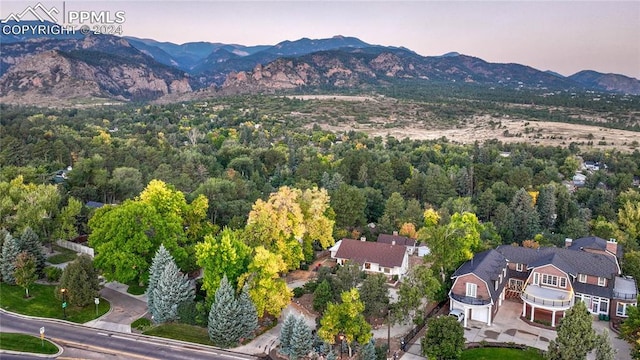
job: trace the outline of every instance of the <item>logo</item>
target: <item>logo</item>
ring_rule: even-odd
[[[47,8],[39,2],[34,6],[29,6],[19,13],[13,13],[9,14],[6,18],[1,21],[2,23],[6,23],[10,21],[20,22],[24,17],[30,14],[34,17],[41,22],[49,21],[57,23],[58,21],[54,14],[58,14],[60,13],[58,9],[54,7],[49,9]]]

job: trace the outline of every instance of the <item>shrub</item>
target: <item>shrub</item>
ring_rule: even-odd
[[[306,293],[305,289],[302,287],[297,287],[293,289],[293,294],[295,298],[298,298],[302,296]]]
[[[45,278],[46,276],[47,281],[52,282],[58,282],[62,276],[63,270],[59,268],[51,266],[48,266],[44,268]]]
[[[151,325],[151,321],[148,319],[143,317],[136,320],[132,323],[131,322],[131,327],[140,331],[144,331],[148,329]]]

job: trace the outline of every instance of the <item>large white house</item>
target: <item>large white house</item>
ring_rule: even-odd
[[[368,242],[364,238],[360,240],[348,239],[343,239],[339,241],[330,249],[331,257],[336,259],[337,263],[342,265],[348,261],[354,262],[360,265],[363,271],[370,273],[380,273],[390,277],[397,275],[400,279],[408,272],[409,266],[408,254],[404,245],[391,244],[375,242]]]

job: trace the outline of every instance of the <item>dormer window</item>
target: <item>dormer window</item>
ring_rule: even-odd
[[[523,272],[523,264],[519,263],[517,263],[516,266],[516,271],[521,272]]]
[[[582,283],[586,283],[587,281],[587,275],[585,274],[579,274],[578,279],[579,282]]]
[[[606,278],[602,277],[598,277],[598,286],[605,287],[606,287]]]

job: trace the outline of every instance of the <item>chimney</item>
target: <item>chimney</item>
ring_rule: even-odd
[[[606,246],[606,250],[611,253],[615,256],[617,256],[617,243],[616,239],[612,238],[611,238],[607,241]]]
[[[364,236],[360,238],[360,241],[364,241],[362,242],[366,241],[366,236],[365,238]]]
[[[572,244],[572,239],[570,238],[565,238],[565,247],[567,248],[571,246]]]
[[[393,235],[396,236],[398,236],[398,231],[393,231]]]
[[[391,244],[393,245],[396,245],[396,241],[394,240],[393,239]]]

